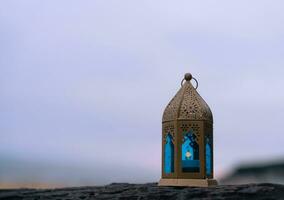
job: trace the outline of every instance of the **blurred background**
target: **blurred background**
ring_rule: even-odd
[[[284,136],[283,132],[284,106],[283,78],[284,70],[284,24],[283,1],[246,0],[232,1],[219,0],[191,1],[154,1],[146,0],[142,1],[120,0],[97,1],[53,0],[46,1],[30,0],[11,0],[0,2],[0,178],[0,187],[32,186],[37,187],[92,185],[101,185],[113,182],[127,182],[138,183],[159,181],[161,171],[161,119],[164,108],[180,87],[180,82],[185,72],[191,72],[200,83],[198,91],[211,107],[214,117],[214,147],[215,175],[218,180],[247,182],[249,180],[236,177],[236,173],[248,175],[252,172],[250,181],[284,182]],[[279,170],[267,170],[271,164]],[[256,175],[256,169],[265,171]]]

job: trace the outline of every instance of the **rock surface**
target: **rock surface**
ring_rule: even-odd
[[[143,200],[148,199],[152,200],[165,199],[169,200],[182,199],[259,199],[284,199],[284,185],[270,184],[260,184],[238,185],[222,185],[210,188],[203,188],[193,187],[189,188],[183,187],[158,187],[156,183],[140,184],[115,183],[106,186],[92,187],[63,188],[59,189],[22,189],[0,190],[0,199],[18,200],[23,199],[27,200],[52,199],[60,200],[83,199],[96,199],[100,200],[105,199],[130,200]]]

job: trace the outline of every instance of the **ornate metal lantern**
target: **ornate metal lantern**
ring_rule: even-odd
[[[182,81],[182,86],[174,97],[167,106],[163,114],[162,125],[162,178],[159,182],[159,186],[201,186],[205,187],[215,185],[217,185],[217,181],[213,179],[213,118],[212,113],[209,107],[196,90],[198,86],[197,80],[189,73],[187,73]],[[191,84],[190,80],[195,80],[196,84],[196,88]]]

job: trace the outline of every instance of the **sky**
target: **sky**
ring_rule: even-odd
[[[113,182],[151,182],[159,180],[161,173],[161,121],[164,108],[180,87],[180,83],[184,73],[189,72],[199,81],[198,91],[210,106],[214,117],[214,160],[216,177],[220,178],[241,163],[279,159],[284,157],[284,135],[282,129],[284,114],[284,78],[284,25],[283,1],[246,0],[230,1],[221,0],[187,1],[183,0],[175,1],[160,0],[154,1],[109,0],[103,1],[92,0],[78,1],[72,0],[50,1],[26,0],[0,1],[0,163],[0,179],[5,182],[49,182],[67,185],[105,184]]]

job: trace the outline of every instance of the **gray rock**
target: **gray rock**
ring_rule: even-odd
[[[32,200],[49,199],[64,200],[79,199],[86,200],[93,199],[104,200],[108,199],[125,200],[143,200],[147,199],[154,200],[164,199],[167,200],[204,199],[255,199],[259,200],[264,199],[284,199],[284,185],[270,184],[259,184],[237,185],[222,185],[210,188],[186,187],[158,187],[156,183],[140,184],[116,183],[104,186],[90,187],[64,188],[58,189],[22,189],[0,190],[0,199],[19,200]]]

